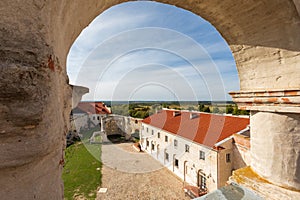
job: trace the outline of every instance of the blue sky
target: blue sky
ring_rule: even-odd
[[[67,60],[67,70],[71,84],[84,86],[90,88],[90,93],[83,96],[83,100],[189,100],[195,101],[206,100],[214,101],[221,100],[231,100],[228,94],[229,91],[235,91],[239,89],[239,82],[234,60],[226,42],[211,24],[200,17],[188,11],[169,5],[146,1],[139,1],[120,4],[107,10],[97,17],[88,27],[84,29],[71,48]]]

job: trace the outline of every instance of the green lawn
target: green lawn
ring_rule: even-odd
[[[87,143],[83,144],[81,141],[67,148],[65,152],[66,156],[65,161],[66,159],[63,174],[64,186],[65,200],[73,200],[75,195],[81,195],[88,199],[95,199],[96,195],[96,189],[100,186],[101,182],[101,167],[102,165],[100,161],[100,151],[101,147],[100,144],[95,144],[91,145]]]

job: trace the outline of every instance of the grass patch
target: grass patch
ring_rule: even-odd
[[[86,140],[90,138],[94,132],[100,131],[100,127],[98,126],[95,127],[89,130],[82,132],[81,133],[83,136],[82,140]]]
[[[96,190],[101,184],[101,169],[102,165],[100,161],[100,153],[101,148],[100,144],[95,144],[91,145],[87,143],[83,144],[81,141],[67,148],[65,152],[66,156],[66,161],[63,172],[64,190],[65,196],[65,200],[71,200],[75,198],[73,197],[78,195],[83,196],[87,199],[96,199]]]

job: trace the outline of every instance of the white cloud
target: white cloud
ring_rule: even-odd
[[[110,99],[114,97],[119,100],[123,98],[135,98],[146,99],[150,96],[162,99],[174,98],[174,92],[179,98],[194,100],[194,98],[203,99],[223,100],[229,97],[224,90],[238,88],[238,81],[234,62],[229,49],[225,42],[207,23],[198,19],[194,15],[183,13],[180,9],[180,15],[176,14],[178,9],[161,4],[157,4],[147,7],[140,6],[141,8],[134,12],[130,5],[138,6],[134,3],[122,4],[107,11],[95,19],[82,33],[71,48],[68,58],[68,72],[72,84],[81,85],[89,87],[91,92],[83,99]],[[168,18],[165,23],[162,19],[164,10],[171,12],[174,19]],[[152,27],[157,23],[162,28]],[[187,24],[188,19],[194,23]],[[195,22],[199,22],[198,28]],[[171,31],[170,27],[176,29]],[[143,88],[138,87],[145,84]]]

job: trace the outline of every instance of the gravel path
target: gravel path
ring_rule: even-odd
[[[102,171],[102,188],[107,188],[107,193],[98,193],[97,200],[101,200],[136,199],[142,200],[163,199],[169,200],[176,199],[190,199],[185,196],[182,188],[183,184],[182,181],[166,168],[162,167],[159,163],[146,153],[139,153],[134,150],[130,143],[124,143],[126,144],[111,145],[103,145],[102,150],[104,159]],[[146,168],[146,172],[143,173],[142,167]],[[108,155],[108,151],[112,151]],[[108,165],[104,164],[108,162]]]

